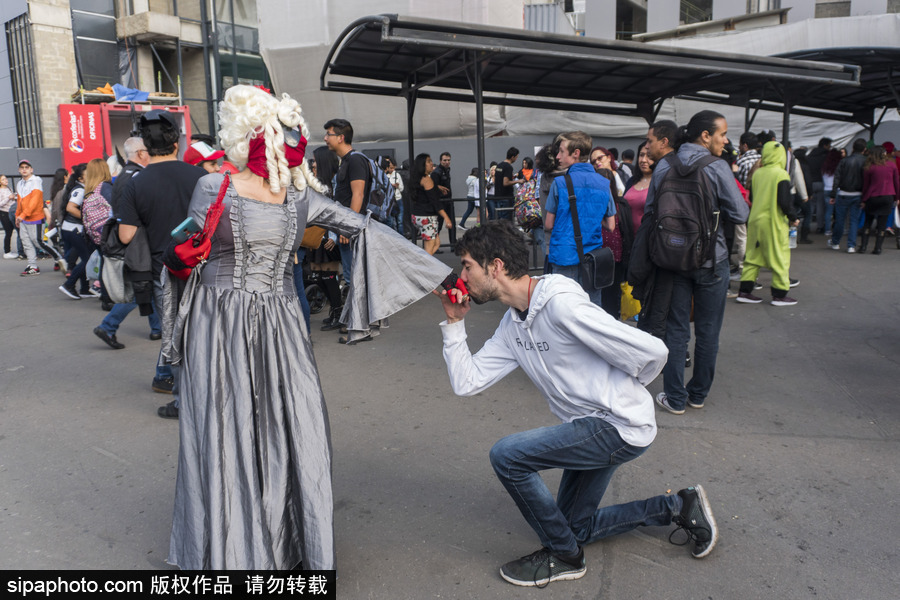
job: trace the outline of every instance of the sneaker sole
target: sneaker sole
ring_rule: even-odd
[[[704,408],[705,404],[705,403],[698,404],[688,401],[686,405],[694,409],[700,409]]]
[[[151,387],[152,391],[156,393],[168,394],[170,395],[174,393],[171,389],[165,389],[159,388],[153,385],[151,385]]]
[[[754,304],[758,304],[762,302],[762,299],[755,300],[753,299],[749,299],[743,298],[739,296],[735,299],[739,303]]]
[[[711,539],[706,549],[702,552],[698,554],[691,553],[694,558],[700,559],[709,555],[716,545],[718,537],[717,525],[713,516],[710,504],[704,489],[701,485],[698,484],[692,487],[697,491],[705,517],[710,525],[710,531]]]
[[[58,289],[65,295],[69,298],[75,300],[80,300],[81,298],[77,293],[73,293],[69,291],[63,286],[59,286]]]
[[[501,567],[500,574],[503,579],[512,584],[523,587],[543,587],[554,581],[576,580],[582,578],[586,573],[586,567],[582,567],[581,570],[558,574],[554,576],[534,581],[525,581],[512,578],[506,575]]]
[[[656,397],[655,402],[658,406],[667,412],[671,414],[678,415],[683,415],[686,411],[683,409],[679,411],[668,406],[664,404],[660,401],[658,397]]]
[[[799,303],[797,301],[793,302],[789,302],[777,301],[773,300],[772,302],[771,300],[771,305],[780,307],[783,306],[793,306]]]

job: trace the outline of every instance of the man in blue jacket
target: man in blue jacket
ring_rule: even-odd
[[[572,180],[576,201],[584,254],[603,245],[602,227],[612,231],[615,226],[615,205],[612,201],[609,180],[597,173],[588,161],[592,145],[592,138],[584,132],[575,131],[557,135],[558,152],[557,159],[561,169],[568,169],[567,173]],[[569,194],[565,176],[559,176],[553,182],[545,206],[544,237],[550,236],[548,261],[550,273],[561,274],[581,283],[580,258],[578,254],[569,200]],[[588,291],[592,303],[601,305],[601,289]]]

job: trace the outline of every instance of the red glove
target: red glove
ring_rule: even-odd
[[[188,268],[193,268],[208,257],[211,247],[211,240],[205,239],[196,246],[194,246],[194,239],[192,238],[181,244],[175,246],[174,251],[179,260]]]

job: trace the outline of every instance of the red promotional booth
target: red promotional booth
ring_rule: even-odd
[[[124,158],[122,144],[138,126],[141,114],[154,109],[164,109],[173,114],[180,125],[179,157],[187,146],[191,135],[189,110],[188,106],[156,106],[147,104],[111,103],[99,104],[59,104],[59,113],[61,128],[61,146],[63,165],[67,170],[71,171],[72,166],[97,158],[106,158],[116,154],[116,148]]]

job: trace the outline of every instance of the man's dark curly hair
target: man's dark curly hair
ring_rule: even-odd
[[[506,275],[510,278],[515,280],[528,274],[528,253],[524,235],[510,221],[501,220],[488,222],[478,227],[467,230],[463,237],[457,243],[455,252],[459,257],[466,253],[476,262],[486,269],[489,263],[498,258],[504,263]]]

